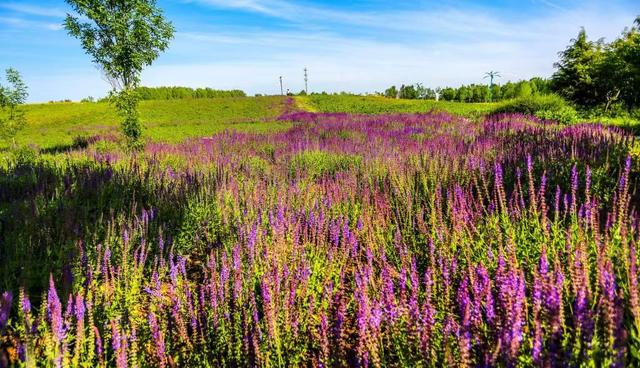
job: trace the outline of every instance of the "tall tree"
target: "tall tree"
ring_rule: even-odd
[[[83,49],[93,58],[93,62],[97,64],[112,87],[111,96],[116,107],[124,119],[122,126],[123,132],[131,143],[138,144],[142,133],[137,110],[138,102],[135,89],[139,84],[142,70],[153,63],[162,51],[166,50],[174,34],[174,26],[164,18],[162,10],[157,7],[155,0],[66,0],[78,14],[74,15],[68,14],[64,24],[69,34],[81,41]]]
[[[557,91],[562,96],[580,105],[597,105],[601,100],[596,87],[595,75],[598,65],[601,61],[602,57],[602,41],[594,42],[588,40],[586,32],[583,28],[577,36],[565,50],[559,53],[560,60],[554,65],[557,69],[552,78],[553,89]]]
[[[20,105],[24,104],[28,96],[27,87],[18,71],[12,68],[9,68],[5,71],[7,86],[0,85],[0,138],[10,140],[15,144],[15,137],[18,132],[23,129],[26,123],[24,112],[20,109]]]
[[[398,96],[398,91],[395,85],[394,85],[385,90],[385,91],[384,95],[389,98],[397,98]]]
[[[619,98],[629,107],[640,107],[640,15],[635,21],[635,26],[628,29],[623,32],[620,38],[611,43],[609,50],[608,59],[612,59],[607,63],[611,65],[613,72],[608,74],[615,74],[615,79],[620,92]]]
[[[615,104],[629,108],[640,107],[640,16],[635,21],[635,26],[625,30],[620,37],[610,43],[606,43],[601,40],[594,42],[588,40],[584,28],[565,50],[560,53],[560,61],[555,64],[557,70],[554,74],[551,81],[551,88],[564,97],[583,107],[603,107],[605,111]]]

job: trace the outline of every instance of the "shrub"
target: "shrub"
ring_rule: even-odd
[[[576,122],[578,115],[575,109],[559,96],[550,94],[549,95],[533,96],[523,97],[508,101],[500,105],[494,111],[494,113],[518,113],[535,116],[543,119],[554,120],[563,124],[570,124]]]
[[[569,106],[563,106],[557,109],[548,109],[537,111],[534,115],[539,118],[547,120],[551,120],[556,121],[563,124],[570,124],[576,122],[578,119],[578,115],[575,109]]]

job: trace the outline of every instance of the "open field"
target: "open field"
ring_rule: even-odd
[[[188,138],[209,136],[220,131],[231,130],[258,132],[272,132],[288,128],[289,123],[276,121],[276,117],[284,111],[285,99],[279,96],[267,97],[252,97],[142,101],[140,109],[141,118],[145,129],[145,140],[178,143]],[[96,135],[118,135],[119,118],[112,105],[105,103],[47,103],[26,105],[27,126],[17,137],[17,143],[34,145],[46,151],[52,151],[68,149],[76,137],[90,137]],[[300,109],[314,112],[343,112],[368,114],[428,112],[432,110],[442,111],[478,120],[500,106],[500,103],[468,103],[426,100],[398,100],[374,96],[332,95],[294,96],[295,106]],[[634,119],[604,118],[590,119],[621,127],[637,135],[640,130],[640,123]],[[7,149],[9,142],[1,142],[0,149]]]
[[[116,145],[103,145],[104,136],[80,149],[13,160],[0,170],[0,273],[4,313],[2,346],[19,361],[18,351],[34,360],[67,366],[267,366],[546,366],[561,359],[572,366],[588,360],[602,366],[632,363],[640,346],[640,295],[637,247],[640,234],[636,209],[640,196],[638,159],[631,156],[635,138],[620,130],[596,125],[563,126],[520,115],[506,115],[475,121],[444,112],[379,114],[317,113],[297,110],[310,105],[329,112],[337,102],[347,110],[365,112],[355,99],[322,98],[294,102],[275,98],[226,100],[213,107],[212,101],[174,101],[142,105],[151,139],[143,151],[133,154]],[[42,146],[62,144],[75,133],[73,121],[116,121],[103,104],[30,105],[29,118],[42,123],[28,132],[56,132],[42,138]],[[381,102],[366,97],[364,110],[371,113]],[[425,108],[421,103],[402,106],[388,100],[394,109]],[[43,125],[50,112],[59,124]],[[104,133],[96,124],[85,133]]]
[[[310,96],[299,96],[295,97],[299,107],[312,112],[343,112],[368,114],[391,113],[411,113],[428,112],[432,110],[444,111],[453,114],[477,119],[498,109],[502,106],[509,103],[509,100],[495,103],[473,103],[427,100],[413,100],[393,99],[377,96],[333,95],[312,95]],[[597,117],[595,118],[578,118],[579,121],[607,124],[620,127],[636,135],[640,135],[640,120],[636,117]]]
[[[145,135],[148,139],[158,141],[179,142],[187,138],[211,135],[224,130],[275,131],[288,126],[284,123],[272,123],[282,111],[284,100],[280,97],[255,97],[249,98],[239,97],[235,98],[194,99],[142,101],[140,105],[141,120],[146,130]],[[45,149],[70,145],[75,137],[117,133],[120,119],[112,105],[105,103],[50,103],[26,105],[27,126],[16,139],[19,144],[33,144]]]
[[[640,367],[640,18],[632,0],[581,3],[547,1],[467,2],[276,0],[193,1],[119,0],[0,0],[0,368],[330,368],[390,368],[551,368]]]
[[[496,103],[468,103],[427,100],[412,100],[392,99],[376,96],[334,95],[312,95],[310,96],[298,96],[296,99],[302,107],[312,111],[323,112],[340,112],[369,114],[388,113],[406,113],[427,112],[435,109],[453,114],[467,116],[476,116],[489,113],[499,105]]]

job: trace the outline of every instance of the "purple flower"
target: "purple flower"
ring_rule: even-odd
[[[9,317],[11,309],[12,304],[13,296],[11,292],[4,292],[0,297],[0,330],[2,330],[6,327]]]
[[[25,315],[29,315],[31,311],[31,303],[28,297],[24,291],[25,290],[21,290],[21,294],[20,303],[22,310]]]
[[[64,323],[62,317],[62,306],[59,298],[57,294],[52,276],[50,276],[49,289],[47,299],[47,313],[49,321],[51,325],[54,336],[57,342],[61,342],[65,336]]]
[[[112,348],[114,352],[116,360],[116,368],[126,368],[127,366],[127,337],[121,334],[117,324],[115,321],[111,321],[112,335]]]
[[[79,321],[84,319],[85,311],[85,306],[84,299],[82,295],[83,294],[78,293],[75,298],[75,304],[74,302],[76,320],[77,319]]]
[[[152,335],[152,339],[154,343],[155,348],[155,352],[159,362],[159,366],[163,368],[166,364],[166,349],[164,340],[164,336],[158,324],[157,318],[153,312],[149,312],[148,317],[149,324]]]

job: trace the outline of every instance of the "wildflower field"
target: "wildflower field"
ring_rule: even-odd
[[[142,151],[132,154],[118,146],[110,135],[91,136],[86,146],[55,154],[13,157],[0,167],[0,342],[0,366],[103,367],[287,367],[291,366],[420,367],[462,366],[507,367],[619,367],[640,365],[640,274],[638,267],[640,180],[636,138],[619,128],[591,124],[563,125],[521,115],[491,115],[472,120],[445,112],[364,114],[306,112],[289,100],[278,102],[280,116],[262,122],[259,129],[211,129],[209,136],[151,140]]]

